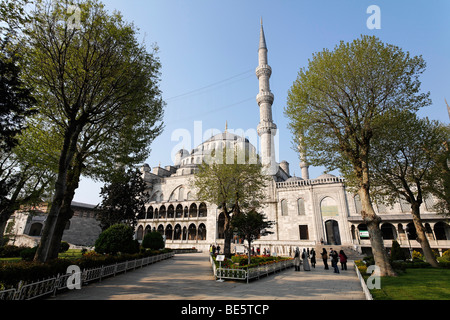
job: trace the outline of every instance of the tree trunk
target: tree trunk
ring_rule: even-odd
[[[53,239],[59,214],[63,205],[64,197],[67,190],[67,180],[70,166],[73,160],[76,151],[76,147],[79,135],[84,125],[83,121],[73,121],[66,131],[65,134],[64,142],[58,165],[58,172],[52,204],[46,220],[44,229],[38,249],[34,258],[35,261],[45,262],[49,260],[55,250],[59,251],[60,243],[56,244]],[[53,246],[57,245],[57,249]]]
[[[411,211],[413,218],[414,225],[416,229],[417,236],[417,240],[421,246],[426,260],[432,267],[439,268],[439,265],[433,253],[428,240],[426,236],[425,229],[422,223],[420,216],[420,204],[414,201],[411,205],[412,211]]]
[[[371,202],[369,193],[367,189],[363,187],[359,191],[362,207],[361,214],[365,223],[366,223],[369,233],[372,250],[376,266],[380,267],[380,276],[397,276],[391,265],[384,245],[381,231],[379,225],[382,219],[376,215]]]
[[[82,169],[83,166],[82,161],[82,155],[78,152],[76,153],[73,167],[68,171],[67,188],[64,197],[62,205],[55,225],[54,234],[52,238],[51,251],[49,255],[48,259],[54,259],[58,258],[60,246],[65,228],[67,224],[73,216],[73,211],[71,207],[71,204],[75,194],[76,189],[78,188]]]

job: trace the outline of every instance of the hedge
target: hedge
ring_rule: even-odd
[[[75,260],[65,259],[56,259],[46,263],[21,261],[14,263],[10,263],[6,262],[0,263],[0,290],[11,287],[16,287],[21,280],[28,283],[45,279],[50,278],[59,274],[65,274],[69,265],[78,265],[81,270],[99,267],[111,264],[123,262],[130,260],[134,260],[169,252],[172,250],[168,249],[165,249],[160,251],[149,250],[143,251],[138,254],[123,254],[115,256],[109,255],[102,255],[91,251],[87,253],[81,258]]]

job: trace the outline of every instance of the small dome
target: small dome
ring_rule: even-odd
[[[316,178],[317,179],[324,179],[331,178],[335,178],[337,177],[331,174],[323,174]]]
[[[303,180],[303,179],[299,177],[294,176],[289,178],[284,182],[291,182]]]

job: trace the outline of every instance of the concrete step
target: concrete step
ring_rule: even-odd
[[[316,253],[320,258],[320,255],[323,250],[323,248],[325,248],[327,252],[328,255],[329,253],[331,248],[339,253],[341,249],[342,250],[343,250],[349,260],[359,260],[365,257],[365,255],[358,252],[358,250],[357,252],[353,246],[345,245],[316,245],[315,248]]]

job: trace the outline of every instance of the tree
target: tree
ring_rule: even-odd
[[[257,240],[260,236],[264,236],[269,234],[273,234],[273,232],[266,230],[274,224],[273,221],[267,221],[265,215],[258,212],[254,210],[250,210],[249,212],[242,212],[233,217],[231,223],[233,230],[245,240],[247,240],[248,244],[248,264],[252,263],[251,262],[251,243],[255,240]]]
[[[57,164],[57,175],[51,207],[35,259],[43,262],[56,257],[65,223],[72,216],[70,206],[81,175],[85,172],[100,177],[105,177],[106,164],[110,164],[116,151],[118,160],[136,161],[149,152],[149,144],[161,131],[162,126],[158,124],[162,116],[163,103],[158,87],[160,63],[155,56],[157,49],[152,53],[148,53],[144,45],[138,43],[136,39],[137,31],[134,26],[125,22],[120,14],[116,12],[109,14],[97,0],[88,0],[71,3],[59,2],[45,3],[39,0],[32,14],[32,22],[27,29],[27,40],[21,50],[25,56],[27,81],[34,86],[39,102],[39,119],[45,126],[60,133],[61,141]],[[71,23],[70,5],[75,5],[79,13],[79,23],[75,24]],[[143,152],[137,153],[138,157],[133,156],[136,146],[143,146]],[[103,160],[107,163],[99,165],[98,160]]]
[[[428,263],[435,267],[439,267],[431,248],[420,215],[420,207],[424,200],[430,194],[425,189],[427,182],[439,178],[436,176],[432,177],[433,172],[432,168],[437,165],[435,161],[442,148],[442,142],[448,138],[440,123],[426,119],[419,119],[416,114],[407,111],[389,114],[380,118],[385,130],[379,130],[374,137],[372,148],[372,155],[370,159],[372,186],[372,194],[378,197],[380,201],[384,201],[391,204],[402,199],[410,204],[413,220],[417,234],[417,240],[420,244]]]
[[[424,106],[430,104],[429,93],[420,93],[419,75],[425,70],[425,62],[421,56],[412,57],[394,45],[385,44],[374,36],[363,36],[350,43],[341,42],[333,51],[327,50],[314,54],[307,68],[302,68],[289,92],[285,113],[290,120],[290,127],[294,135],[294,142],[301,138],[307,153],[308,161],[314,165],[324,166],[329,170],[339,169],[346,179],[348,185],[358,191],[362,204],[361,215],[368,228],[374,259],[381,272],[381,276],[395,275],[386,253],[379,226],[380,220],[373,208],[370,193],[370,169],[371,146],[374,135],[381,128],[377,126],[376,118],[392,110],[408,110],[415,111]]]
[[[246,150],[238,149],[216,149],[210,157],[205,156],[205,161],[199,166],[198,170],[195,174],[192,184],[196,191],[199,200],[214,203],[225,216],[224,231],[224,253],[226,257],[231,257],[231,242],[233,235],[233,229],[231,223],[232,216],[237,215],[242,212],[251,208],[258,210],[262,205],[265,196],[264,189],[268,182],[268,177],[262,174],[262,166],[259,162],[253,163],[252,158],[254,155],[245,154]]]
[[[147,248],[153,250],[158,250],[163,249],[165,245],[163,237],[158,231],[153,231],[146,234],[142,242],[142,247]]]
[[[101,233],[95,243],[95,251],[99,253],[106,254],[111,254],[115,255],[119,253],[129,253],[131,254],[139,252],[139,244],[137,240],[133,240],[134,231],[131,227],[123,224],[117,224],[113,225]]]
[[[137,222],[137,217],[140,212],[145,209],[145,203],[149,201],[149,196],[145,191],[147,187],[142,177],[141,172],[137,169],[130,169],[125,173],[120,170],[113,177],[112,181],[101,189],[101,194],[103,198],[102,203],[100,204],[97,218],[101,223],[102,229],[104,230],[115,224],[121,223],[132,226],[133,230]]]

